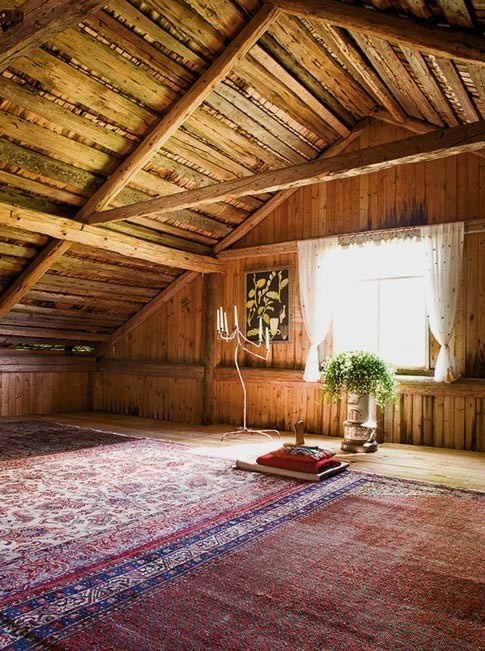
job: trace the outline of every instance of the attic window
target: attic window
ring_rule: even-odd
[[[423,370],[428,369],[428,330],[425,303],[425,253],[423,241],[409,240],[384,241],[379,244],[373,242],[358,246],[350,246],[343,251],[343,269],[348,271],[345,281],[346,290],[339,294],[333,320],[333,352],[338,353],[347,350],[369,350],[378,354],[400,369]]]
[[[11,347],[15,350],[33,351],[52,352],[57,352],[69,354],[92,354],[95,350],[94,346],[86,345],[81,345],[67,346],[60,344],[30,343],[26,343],[22,344],[18,344]]]

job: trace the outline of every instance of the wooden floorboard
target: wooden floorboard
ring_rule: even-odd
[[[380,445],[376,453],[347,453],[340,450],[341,439],[321,436],[306,436],[306,443],[336,450],[338,458],[351,463],[349,468],[378,474],[468,489],[485,491],[485,454],[447,449],[385,443]],[[281,433],[281,439],[271,439],[260,436],[228,437],[221,442],[222,435],[232,428],[223,425],[205,426],[187,425],[134,417],[93,412],[84,413],[55,414],[40,417],[45,420],[96,428],[124,434],[175,441],[192,446],[211,455],[232,460],[254,458],[259,454],[274,449],[281,443],[295,440],[292,433]]]

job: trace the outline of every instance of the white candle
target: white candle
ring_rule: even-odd
[[[262,342],[263,335],[262,324],[262,320],[260,317],[259,322],[259,341]]]
[[[218,308],[216,312],[217,322],[217,332],[220,332],[221,328],[220,317],[220,312]]]
[[[229,333],[227,317],[227,313],[224,311],[223,319],[224,321],[224,331],[227,333]]]
[[[269,345],[270,341],[269,336],[269,331],[267,326],[266,328],[266,348],[269,352]]]
[[[237,307],[238,306],[234,305],[234,323],[236,330],[238,327],[238,312]]]

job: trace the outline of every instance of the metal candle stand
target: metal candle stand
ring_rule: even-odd
[[[235,341],[234,361],[243,392],[243,425],[234,430],[226,432],[221,436],[221,441],[232,435],[238,436],[243,435],[262,435],[272,439],[274,435],[280,437],[279,431],[275,429],[258,429],[248,428],[246,419],[247,409],[247,392],[238,361],[239,350],[241,349],[251,355],[260,359],[267,360],[270,352],[269,343],[269,333],[266,327],[265,346],[265,355],[259,353],[254,349],[259,349],[263,347],[262,327],[260,321],[259,342],[254,342],[245,337],[238,325],[237,307],[234,305],[234,328],[232,332],[228,331],[227,315],[220,307],[217,312],[217,335],[219,340],[226,342]],[[253,349],[248,348],[249,344]]]

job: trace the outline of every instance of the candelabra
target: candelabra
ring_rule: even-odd
[[[259,338],[257,342],[250,341],[241,331],[238,324],[238,319],[237,306],[234,306],[234,329],[229,333],[227,315],[221,307],[217,310],[217,335],[219,340],[227,343],[233,341],[235,342],[234,359],[235,366],[243,392],[243,425],[234,430],[230,431],[224,433],[221,438],[222,441],[229,436],[233,435],[237,436],[244,435],[262,435],[272,439],[274,435],[280,437],[279,431],[275,429],[255,429],[247,427],[247,393],[245,383],[240,368],[238,360],[239,350],[243,350],[252,356],[260,359],[267,360],[269,356],[270,348],[269,332],[267,327],[265,330],[264,345],[265,354],[257,352],[263,348],[263,332],[261,319],[259,323]]]

